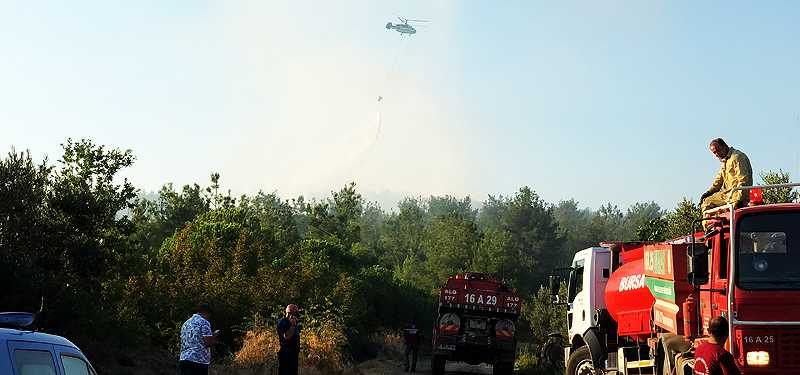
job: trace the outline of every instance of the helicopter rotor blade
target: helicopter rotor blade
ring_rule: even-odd
[[[428,20],[420,20],[412,19],[408,19],[405,21],[412,22],[423,22],[427,23],[428,22],[432,22]]]

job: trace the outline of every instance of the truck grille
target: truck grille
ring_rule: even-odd
[[[779,356],[778,358],[779,366],[784,367],[800,367],[800,333],[785,333],[780,335],[780,338],[778,342],[778,352]]]

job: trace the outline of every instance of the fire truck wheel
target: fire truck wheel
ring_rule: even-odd
[[[588,346],[582,346],[573,352],[570,356],[567,363],[567,375],[591,375],[596,374],[592,361],[590,351]]]
[[[432,361],[431,359],[432,369],[432,374],[435,375],[444,375],[445,371],[445,368],[446,360],[444,357],[440,356],[433,356]]]

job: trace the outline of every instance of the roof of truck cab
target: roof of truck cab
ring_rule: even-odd
[[[781,203],[777,204],[770,204],[750,206],[737,209],[736,212],[738,214],[750,213],[763,212],[786,211],[793,210],[800,210],[800,203]]]

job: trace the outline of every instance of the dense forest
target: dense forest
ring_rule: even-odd
[[[520,187],[512,196],[492,195],[477,203],[469,197],[440,196],[408,197],[389,209],[363,199],[354,183],[338,188],[325,199],[281,198],[276,191],[234,197],[225,189],[220,174],[212,174],[208,182],[177,187],[167,183],[153,198],[119,175],[136,161],[132,151],[98,145],[89,140],[66,140],[60,160],[35,161],[28,152],[11,151],[0,160],[0,282],[7,288],[0,298],[0,309],[37,311],[43,298],[46,306],[41,328],[84,340],[134,347],[176,350],[180,326],[198,302],[209,302],[214,309],[213,324],[224,332],[215,360],[246,366],[263,362],[275,343],[269,333],[285,305],[293,302],[305,308],[303,346],[316,366],[334,369],[375,356],[376,335],[394,330],[413,317],[430,327],[435,301],[435,291],[448,275],[465,270],[491,273],[506,280],[526,297],[520,341],[534,349],[548,332],[562,329],[563,315],[548,305],[542,287],[551,268],[567,265],[575,251],[604,240],[658,240],[689,234],[691,221],[699,215],[698,207],[686,198],[669,211],[652,202],[640,202],[623,209],[610,202],[595,210],[581,207],[577,201],[546,202],[532,187]],[[788,174],[770,171],[761,178],[770,182],[788,181]],[[794,200],[791,190],[767,199]]]

